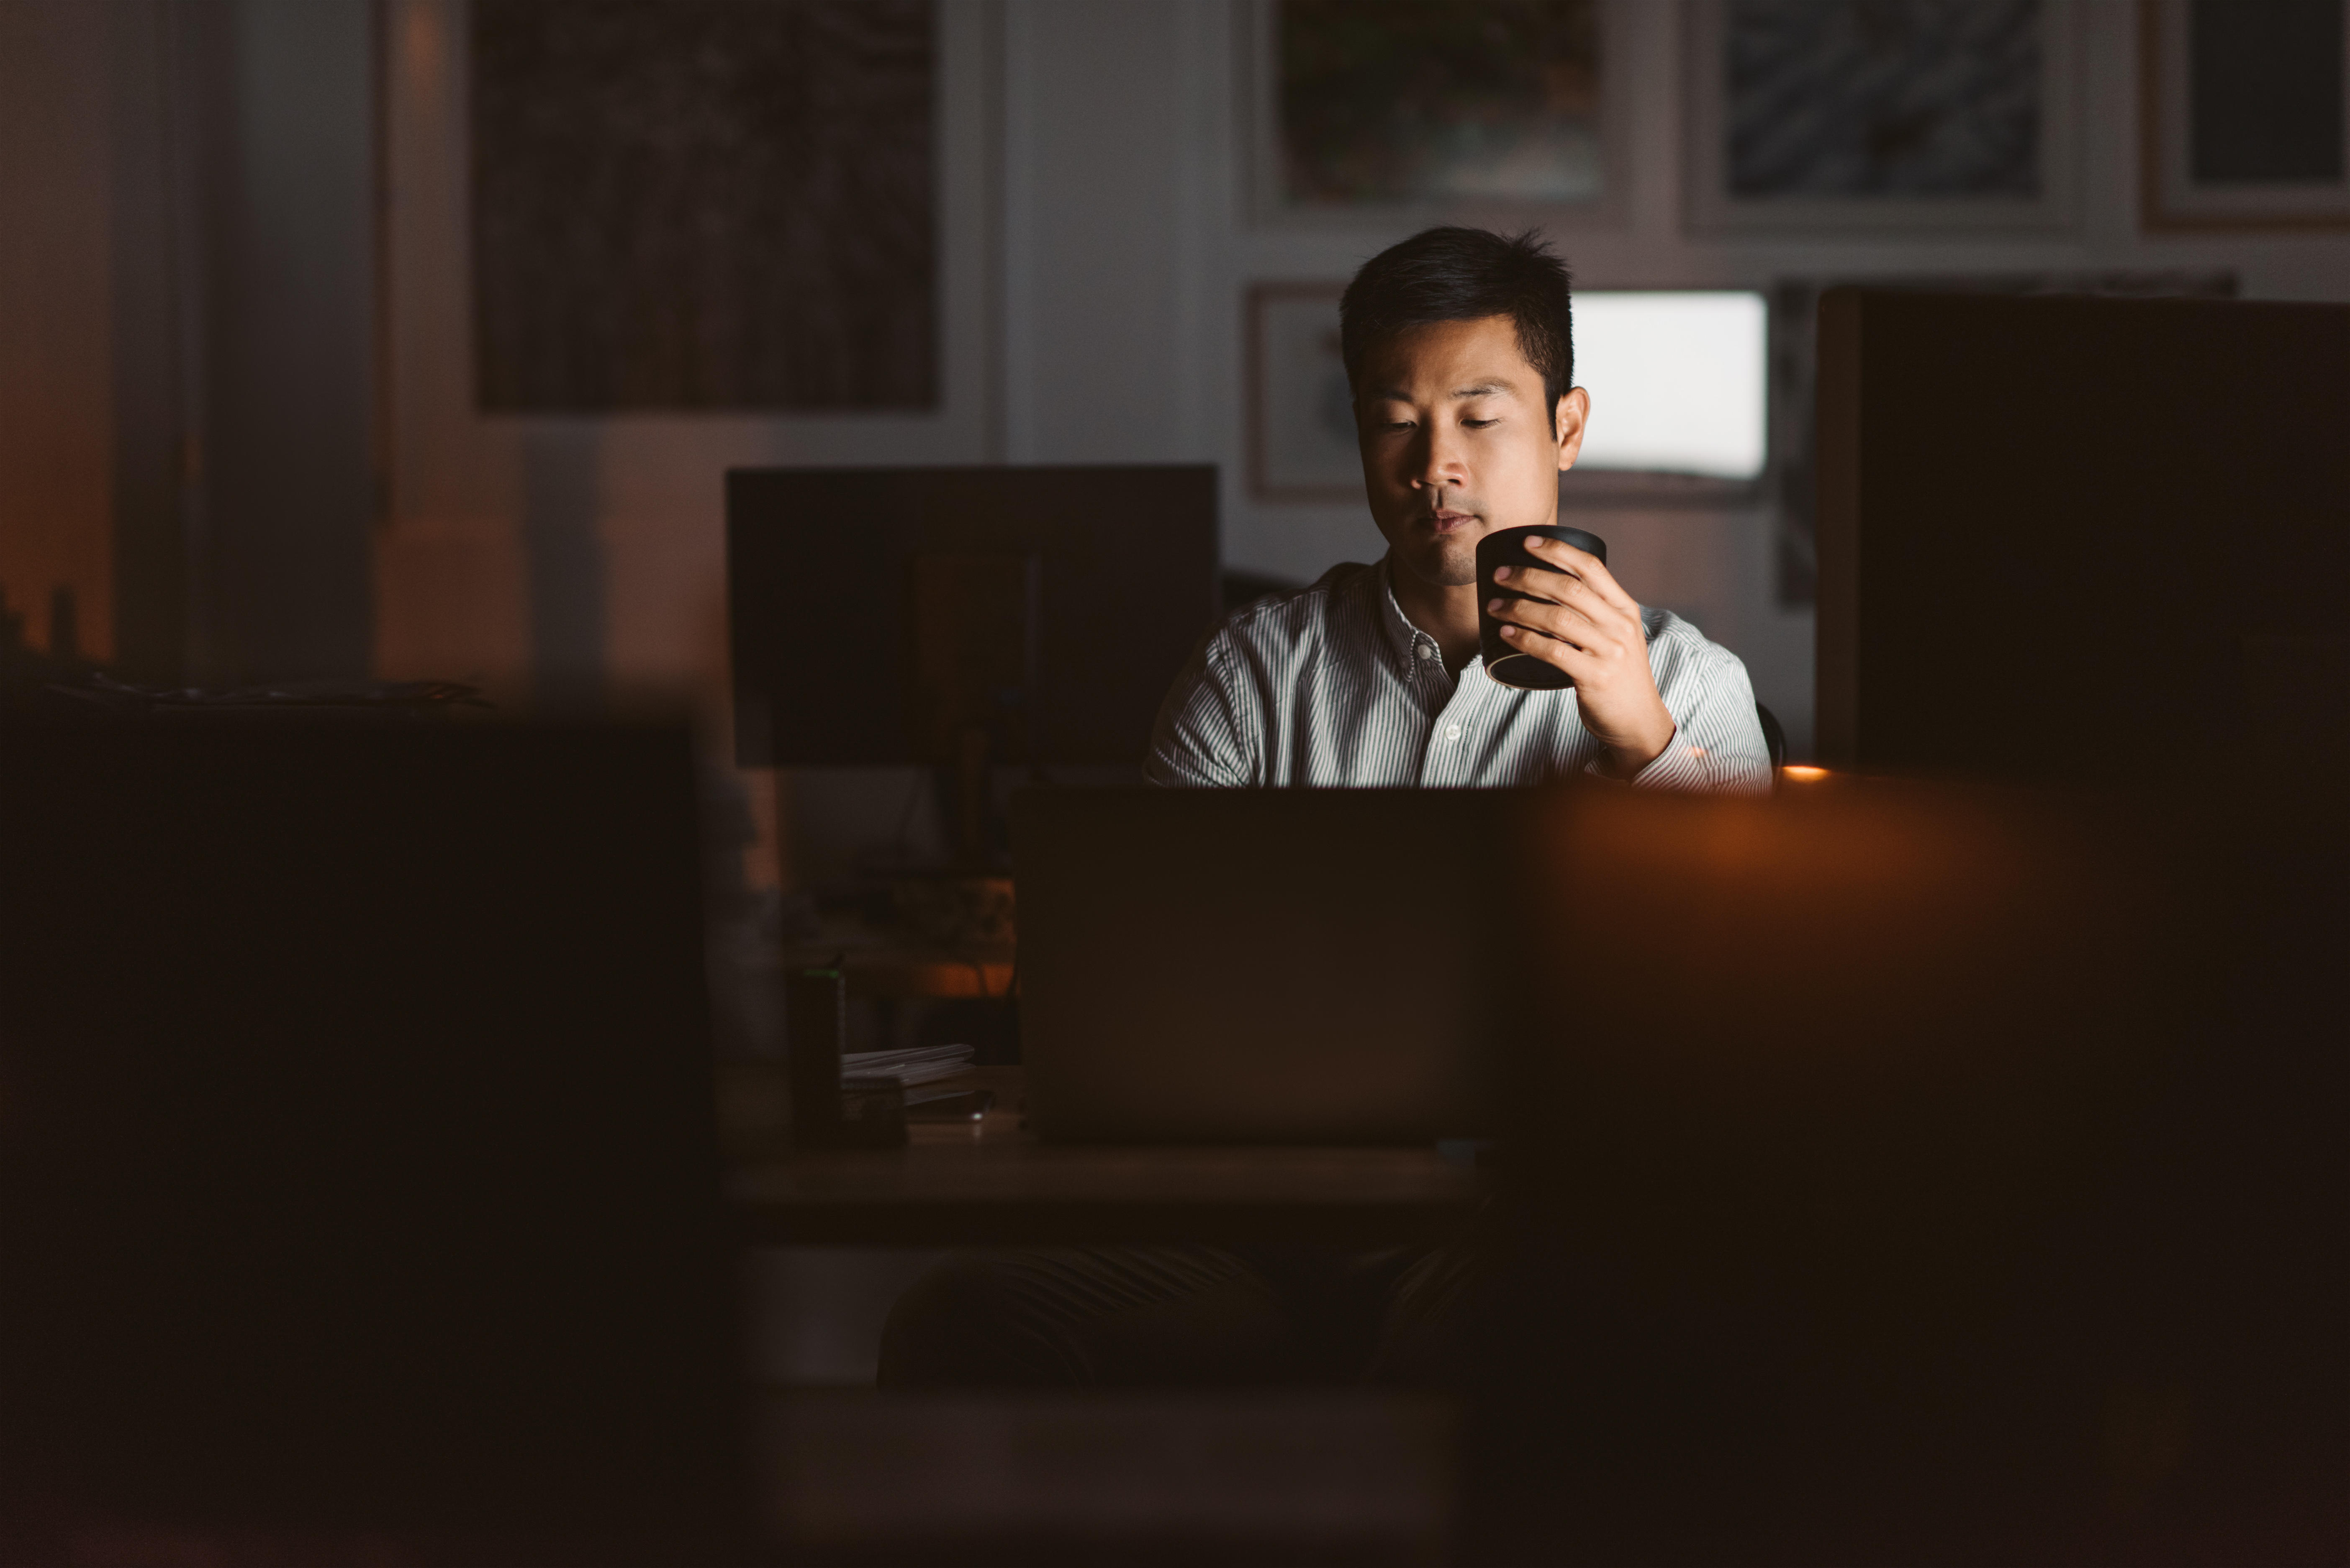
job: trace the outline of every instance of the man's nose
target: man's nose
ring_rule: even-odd
[[[1466,472],[1464,455],[1452,432],[1432,423],[1425,427],[1416,454],[1415,487],[1437,489],[1457,488],[1465,483]]]

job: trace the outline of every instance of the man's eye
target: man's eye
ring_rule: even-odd
[[[1467,428],[1479,429],[1486,428],[1500,422],[1497,419],[1469,419],[1461,421]]]

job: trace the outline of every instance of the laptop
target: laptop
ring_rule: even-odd
[[[1014,797],[1014,846],[1019,888],[1021,1023],[1030,1127],[1050,1141],[1407,1145],[1475,1134],[1477,1127],[1479,863],[1506,792],[1400,790],[1191,790],[1040,787]]]

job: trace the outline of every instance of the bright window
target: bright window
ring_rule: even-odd
[[[1731,291],[1674,292],[1579,291],[1572,298],[1575,380],[1589,391],[1593,405],[1578,468],[1665,472],[1750,481],[1762,473],[1766,453],[1766,310],[1758,293]]]

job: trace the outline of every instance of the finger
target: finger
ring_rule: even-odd
[[[1638,622],[1638,607],[1617,588],[1616,598],[1610,599],[1595,584],[1569,572],[1538,566],[1500,567],[1494,573],[1495,583],[1554,604],[1577,603],[1601,623],[1614,622],[1627,628]],[[1604,573],[1605,568],[1595,558],[1585,555],[1594,573]]]
[[[1631,613],[1607,598],[1589,584],[1574,579],[1552,597],[1552,602],[1578,609],[1598,625],[1613,627],[1627,637],[1638,624],[1637,607]],[[1640,635],[1645,643],[1645,632]]]
[[[1488,602],[1488,612],[1504,625],[1513,624],[1595,650],[1623,642],[1621,627],[1612,627],[1575,607],[1531,599],[1498,599]],[[1616,618],[1611,612],[1605,612],[1611,622]]]
[[[1606,661],[1571,642],[1514,625],[1503,626],[1502,635],[1514,651],[1525,653],[1560,669],[1581,683],[1593,679],[1604,670]]]
[[[1573,575],[1544,568],[1521,567],[1496,569],[1495,583],[1540,602],[1579,607],[1596,624],[1616,627],[1627,637],[1638,623],[1638,606],[1620,607]]]
[[[1493,575],[1496,585],[1506,585],[1515,591],[1556,601],[1566,587],[1577,581],[1571,574],[1542,566],[1498,566]]]
[[[1527,539],[1527,547],[1542,561],[1565,566],[1622,610],[1638,615],[1638,604],[1625,592],[1599,557],[1557,540],[1539,535]]]
[[[1580,613],[1544,601],[1526,599],[1499,599],[1488,602],[1487,609],[1495,620],[1506,626],[1514,625],[1549,636],[1562,638],[1584,646],[1604,639],[1601,629]]]

